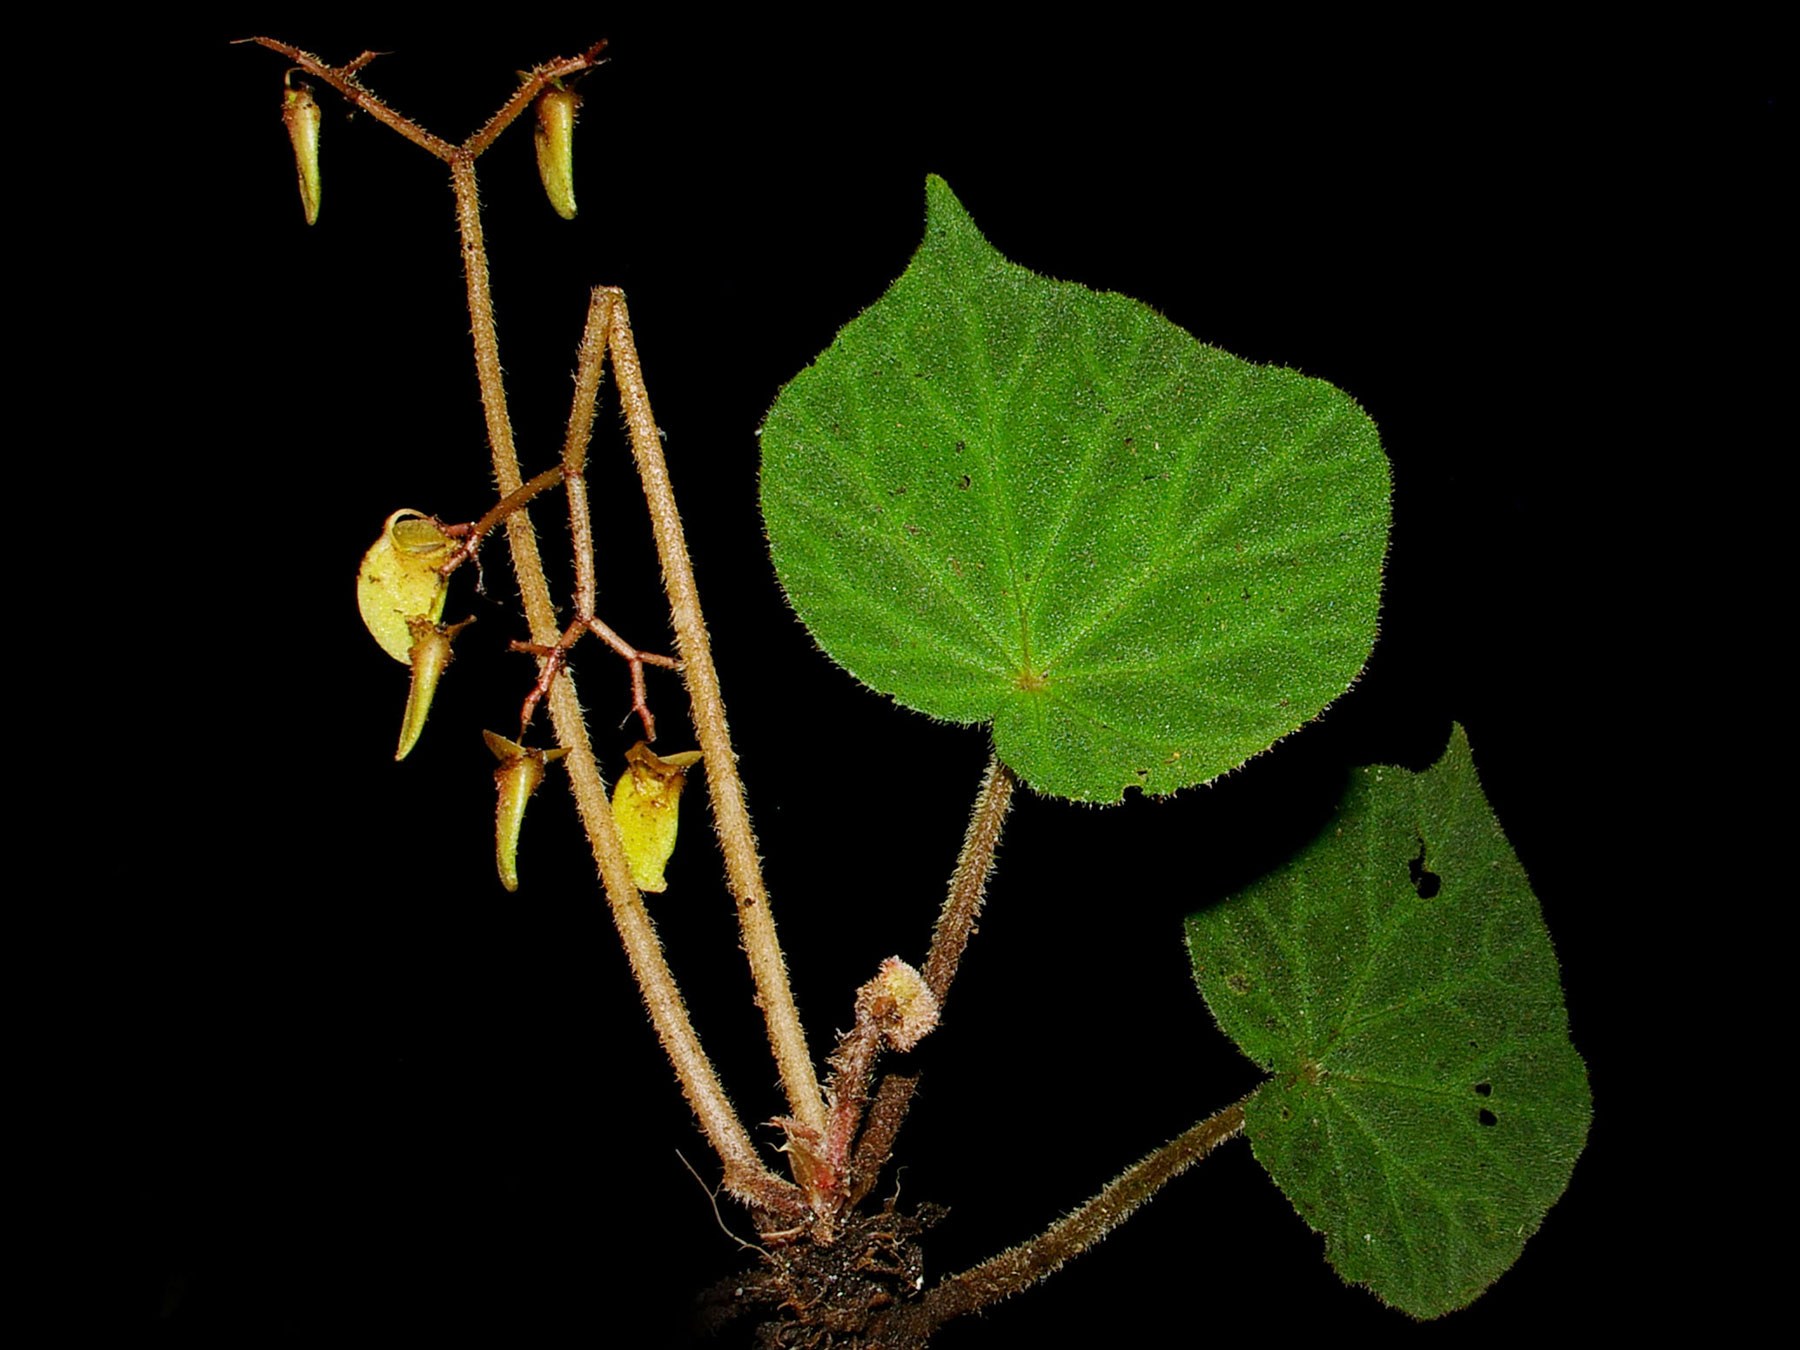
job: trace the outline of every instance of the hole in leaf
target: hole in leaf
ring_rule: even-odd
[[[959,487],[965,490],[971,487],[972,481],[970,474],[963,474],[959,481]]]
[[[1497,1118],[1495,1114],[1486,1108],[1482,1108],[1479,1113],[1478,1119],[1480,1124],[1485,1127],[1491,1127],[1497,1125]]]
[[[1441,886],[1441,878],[1426,868],[1426,845],[1421,835],[1419,855],[1409,862],[1409,877],[1420,899],[1432,899],[1438,894]]]
[[[1292,1111],[1288,1106],[1283,1105],[1280,1110],[1281,1117],[1284,1121],[1292,1119]]]
[[[1478,1094],[1485,1097],[1491,1095],[1491,1083],[1485,1081],[1479,1083],[1474,1086],[1474,1091]]]

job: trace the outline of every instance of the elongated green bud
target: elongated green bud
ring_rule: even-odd
[[[656,754],[641,740],[627,752],[628,771],[618,780],[612,800],[615,823],[635,881],[641,891],[662,894],[667,888],[664,870],[675,845],[678,823],[678,803],[688,769],[703,757],[697,750],[664,757]]]
[[[510,893],[518,890],[517,851],[526,803],[545,777],[547,765],[569,753],[563,748],[544,750],[528,749],[495,733],[484,731],[484,740],[501,763],[494,774],[498,792],[496,823],[496,855],[497,869],[504,888]]]
[[[412,620],[410,626],[415,640],[410,652],[412,675],[399,743],[395,757],[396,761],[403,760],[415,746],[423,729],[441,676],[450,661],[452,640],[473,621],[472,617],[459,624],[447,628],[422,618]]]
[[[322,114],[308,84],[293,81],[291,69],[284,78],[283,117],[295,155],[299,187],[306,219],[309,225],[316,223],[320,207],[320,180],[318,148]]]
[[[534,135],[540,177],[553,208],[566,220],[576,216],[572,163],[572,132],[581,98],[575,91],[554,80],[538,97],[535,103],[537,122]]]

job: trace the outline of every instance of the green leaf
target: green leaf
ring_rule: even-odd
[[[1373,423],[1343,391],[1287,370],[1253,365],[1202,344],[1137,301],[1039,277],[1007,261],[984,240],[942,179],[929,179],[926,239],[904,275],[781,393],[763,428],[762,503],[774,561],[791,603],[827,654],[867,685],[937,719],[991,723],[997,753],[1036,790],[1084,800],[1118,802],[1127,786],[1160,795],[1225,773],[1320,713],[1360,672],[1372,646],[1389,516],[1389,473]]]
[[[1217,1022],[1252,1060],[1276,1076],[1249,1102],[1247,1131],[1255,1154],[1309,1225],[1325,1235],[1328,1257],[1346,1281],[1365,1284],[1383,1301],[1423,1319],[1466,1306],[1511,1265],[1565,1188],[1586,1136],[1592,1108],[1584,1063],[1569,1041],[1557,963],[1536,899],[1480,788],[1460,725],[1437,764],[1422,774],[1384,765],[1359,769],[1333,823],[1290,863],[1229,900],[1189,916],[1187,938],[1202,993]]]

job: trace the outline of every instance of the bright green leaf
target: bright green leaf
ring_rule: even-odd
[[[1558,967],[1536,899],[1478,784],[1464,732],[1457,726],[1440,762],[1422,774],[1384,765],[1359,769],[1334,822],[1288,864],[1231,899],[1189,917],[1188,940],[1203,996],[1219,1024],[1251,1059],[1276,1076],[1251,1099],[1247,1129],[1255,1154],[1306,1221],[1326,1237],[1328,1257],[1343,1277],[1417,1318],[1435,1317],[1468,1304],[1510,1266],[1568,1182],[1592,1115],[1585,1066],[1569,1040]]]
[[[946,184],[929,179],[926,239],[901,279],[783,391],[763,426],[762,502],[775,565],[791,602],[825,652],[867,685],[938,719],[991,723],[998,754],[1037,790],[1089,801],[1117,802],[1127,786],[1160,795],[1223,774],[1320,713],[1359,673],[1372,646],[1389,515],[1388,467],[1372,422],[1343,391],[1287,370],[1253,365],[1202,344],[1137,301],[1043,278],[1008,262],[984,240]]]

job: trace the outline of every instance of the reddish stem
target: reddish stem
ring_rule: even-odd
[[[964,1272],[948,1277],[917,1302],[898,1309],[881,1329],[881,1344],[923,1344],[927,1337],[947,1320],[979,1310],[1029,1287],[1095,1245],[1171,1181],[1245,1128],[1243,1100],[1216,1113],[1125,1171],[1095,1197],[1033,1239]]]

